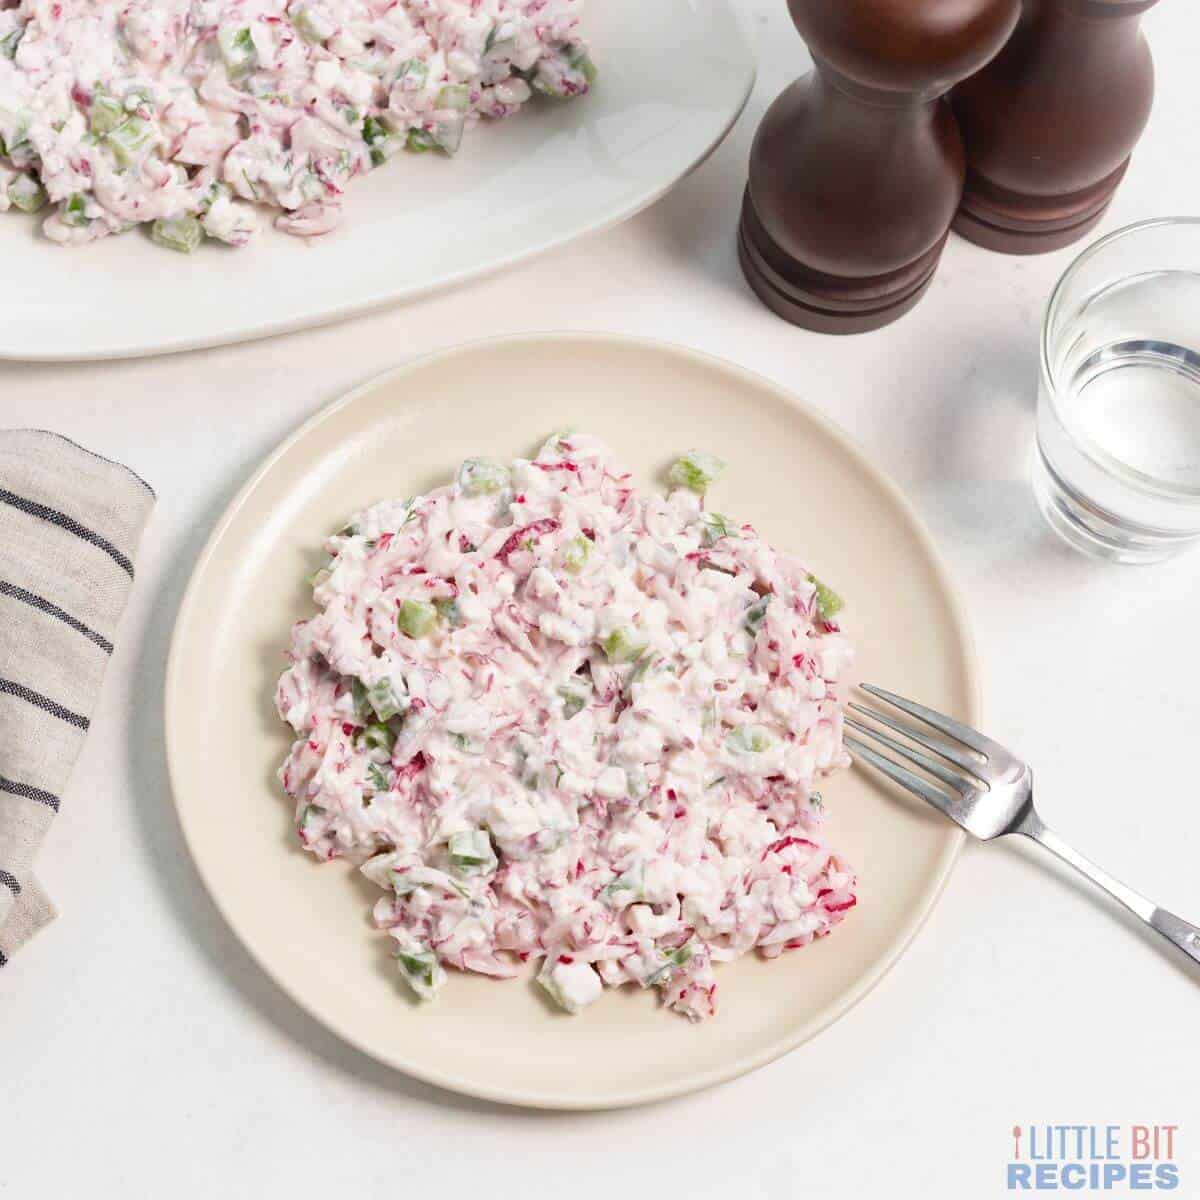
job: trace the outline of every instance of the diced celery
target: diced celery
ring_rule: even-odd
[[[627,663],[635,661],[643,654],[647,646],[647,642],[637,630],[629,626],[620,626],[609,633],[603,640],[601,644],[609,660],[618,663]]]
[[[752,636],[756,634],[764,619],[772,596],[768,595],[763,596],[748,607],[744,620],[744,627]]]
[[[397,618],[399,630],[411,638],[420,638],[426,636],[433,628],[437,620],[437,611],[432,604],[414,600],[404,600],[400,606]]]
[[[90,131],[98,135],[102,135],[112,132],[125,119],[125,108],[121,101],[106,92],[96,91],[88,110],[88,121]]]
[[[239,79],[250,73],[254,67],[256,59],[256,51],[249,27],[237,29],[225,25],[218,31],[217,40],[220,54],[230,79]]]
[[[390,755],[395,745],[396,736],[386,724],[378,723],[372,723],[362,730],[358,737],[362,745],[369,750],[381,750]]]
[[[436,108],[461,112],[469,111],[470,104],[470,88],[465,85],[446,85],[441,88],[437,94],[435,102]]]
[[[810,574],[808,578],[809,582],[813,583],[816,589],[817,611],[822,621],[829,621],[843,608],[844,602],[841,596],[819,580],[816,576]]]
[[[138,117],[130,116],[108,134],[106,140],[120,166],[127,168],[133,164],[139,152],[149,144],[154,134],[152,125]]]
[[[725,471],[726,464],[714,456],[693,450],[679,457],[671,467],[668,473],[668,480],[672,486],[685,488],[700,494]]]
[[[24,32],[24,28],[20,28],[12,31],[0,39],[0,54],[11,60],[15,59],[17,48]]]
[[[336,31],[336,27],[320,8],[312,5],[293,5],[288,9],[294,26],[304,40],[314,44],[323,43]]]
[[[745,753],[761,753],[770,749],[774,741],[769,731],[760,725],[746,724],[738,726],[729,732],[725,740],[726,748],[734,752]]]
[[[410,58],[401,64],[396,77],[396,82],[403,81],[406,89],[416,90],[424,86],[427,80],[428,72],[428,66],[426,62],[417,58]]]
[[[176,217],[156,220],[151,227],[151,237],[158,244],[178,252],[190,254],[198,247],[204,236],[201,223],[194,215],[183,214]]]
[[[46,193],[34,177],[28,174],[20,174],[10,185],[8,189],[8,197],[12,205],[22,211],[29,213],[38,211],[45,203],[47,199]]]
[[[438,144],[433,134],[423,129],[413,129],[407,134],[406,147],[410,152],[422,153],[434,149]]]
[[[460,627],[463,623],[460,611],[456,600],[449,597],[439,597],[432,602],[441,620],[451,627],[455,628]]]
[[[367,700],[380,722],[385,722],[396,716],[403,710],[390,678],[384,678],[371,685],[366,692]]]
[[[465,495],[473,496],[497,493],[508,485],[510,476],[507,468],[492,460],[481,458],[471,458],[463,461],[458,474],[458,485]]]
[[[370,146],[388,136],[388,131],[378,119],[370,114],[363,119],[362,128],[362,137]]]
[[[388,774],[382,766],[373,762],[368,765],[368,781],[375,794],[386,793],[389,789],[389,783]]]
[[[465,128],[465,116],[457,115],[437,122],[433,132],[434,141],[446,154],[451,155],[456,153],[461,144]]]
[[[589,560],[593,547],[593,542],[584,535],[579,535],[570,539],[563,548],[563,561],[564,569],[570,573],[575,574],[581,573]]]
[[[448,855],[451,866],[462,874],[486,874],[495,870],[498,860],[487,831],[479,829],[454,833],[448,840]]]

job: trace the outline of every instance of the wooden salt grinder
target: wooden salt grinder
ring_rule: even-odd
[[[789,0],[790,15],[811,50],[816,68],[781,94],[765,115],[754,140],[739,236],[739,255],[747,280],[763,302],[785,319],[808,328],[831,333],[856,333],[885,325],[913,307],[930,282],[963,191],[964,161],[960,136],[944,94],[955,83],[974,72],[1000,50],[1018,19],[1020,0]]]
[[[1079,239],[1100,220],[1128,165],[1130,154],[1148,119],[1154,91],[1151,54],[1139,27],[1141,14],[1157,0],[1023,0],[1021,19],[1014,37],[990,65],[955,90],[951,98],[965,141],[968,173],[963,205],[955,222],[955,231],[987,248],[1026,255],[1056,249]]]

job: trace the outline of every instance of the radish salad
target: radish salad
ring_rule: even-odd
[[[241,247],[257,233],[260,213],[275,210],[275,226],[298,236],[320,235],[336,227],[349,181],[405,151],[456,153],[466,127],[481,117],[499,118],[514,113],[536,93],[564,99],[587,92],[596,73],[578,29],[582,0],[17,0],[0,0],[0,209],[47,210],[43,231],[55,243],[80,244],[147,223],[158,244],[189,253],[207,238]]]
[[[466,460],[453,483],[421,496],[368,507],[325,544],[330,559],[313,580],[318,614],[295,625],[276,706],[297,737],[279,776],[295,807],[300,842],[319,860],[348,859],[381,889],[373,922],[391,938],[399,974],[419,997],[431,999],[447,981],[447,967],[507,979],[533,959],[538,980],[561,1009],[578,1013],[610,986],[657,988],[665,1005],[696,1021],[712,1015],[718,999],[714,966],[755,950],[770,958],[828,935],[856,903],[854,872],[826,843],[819,778],[849,763],[842,743],[843,695],[852,649],[837,620],[842,600],[797,559],[774,550],[752,529],[705,507],[705,493],[723,465],[699,451],[685,454],[670,468],[668,494],[641,493],[597,438],[572,432],[550,438],[532,460]]]

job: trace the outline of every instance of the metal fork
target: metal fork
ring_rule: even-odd
[[[1001,745],[973,729],[938,712],[877,687],[862,684],[863,691],[913,719],[910,723],[888,711],[851,703],[848,707],[904,737],[904,742],[847,714],[845,740],[853,754],[946,815],[981,841],[1015,833],[1028,836],[1072,866],[1131,911],[1195,963],[1200,963],[1200,929],[1161,907],[1104,872],[1047,828],[1034,808],[1032,769]],[[941,786],[903,766],[865,743],[866,737],[936,779]],[[932,728],[946,737],[935,736],[921,726]]]

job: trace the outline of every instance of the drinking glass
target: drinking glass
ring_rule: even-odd
[[[1166,218],[1130,225],[1094,243],[1074,260],[1053,291],[1043,321],[1033,485],[1038,505],[1051,527],[1075,549],[1117,563],[1147,563],[1162,560],[1200,539],[1200,218]]]

